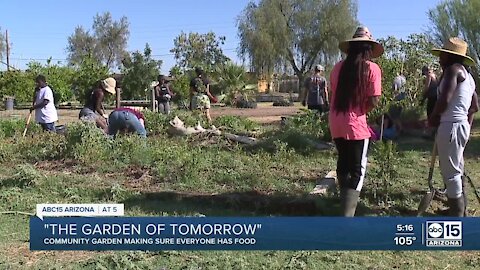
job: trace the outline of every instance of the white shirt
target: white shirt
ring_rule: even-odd
[[[44,101],[42,100],[47,100],[49,101],[47,105],[41,108],[37,108],[35,111],[35,118],[37,123],[52,123],[57,121],[58,119],[57,112],[54,104],[54,100],[53,93],[50,87],[47,86],[42,88],[36,93],[35,105],[40,103]]]
[[[452,95],[452,97],[448,104],[447,109],[442,113],[441,118],[441,122],[460,122],[468,120],[468,111],[471,105],[472,97],[476,87],[475,82],[471,74],[469,73],[463,67],[462,71],[466,78],[463,82],[457,84],[456,88]],[[444,80],[442,80],[439,88],[440,94],[444,88]]]

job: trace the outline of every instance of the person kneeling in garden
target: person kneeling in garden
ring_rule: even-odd
[[[79,119],[85,122],[95,122],[97,126],[106,132],[108,131],[108,124],[106,120],[107,116],[102,103],[105,98],[105,93],[114,94],[116,93],[115,86],[116,88],[116,80],[113,78],[108,78],[97,82],[95,86],[91,91],[87,97],[85,104],[79,114]]]
[[[210,99],[215,100],[215,97],[212,96],[210,92],[210,84],[209,80],[205,76],[203,70],[197,67],[195,70],[197,77],[193,78],[190,83],[190,87],[191,107],[192,110],[198,110],[202,111],[205,115],[207,119],[209,125],[211,125],[212,121],[210,114]]]
[[[144,115],[139,111],[129,108],[121,107],[116,109],[109,115],[108,119],[109,123],[108,128],[108,135],[115,136],[119,133],[123,134],[130,133],[135,133],[140,136],[146,138],[145,120]]]

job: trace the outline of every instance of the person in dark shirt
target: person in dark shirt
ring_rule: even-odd
[[[314,70],[314,74],[310,77],[306,79],[304,85],[306,93],[304,99],[302,102],[303,106],[307,105],[309,110],[316,110],[321,113],[328,111],[328,99],[327,82],[324,76],[323,77],[324,67],[321,65],[317,65]]]
[[[121,107],[116,109],[110,114],[108,118],[109,122],[108,129],[108,135],[115,136],[119,133],[125,134],[126,133],[135,133],[140,136],[144,138],[146,137],[145,120],[144,115],[140,111],[125,107]]]
[[[171,91],[164,75],[159,75],[158,78],[159,84],[154,88],[155,90],[155,97],[157,101],[158,105],[159,112],[162,113],[166,114],[170,114],[170,101],[173,96],[175,96],[173,92]]]
[[[108,131],[108,125],[106,119],[108,117],[104,110],[102,102],[103,102],[105,97],[105,93],[114,94],[116,93],[115,86],[116,88],[116,80],[113,78],[108,78],[97,82],[95,86],[87,97],[85,104],[79,114],[79,119],[86,122],[95,122],[97,126],[106,132]]]

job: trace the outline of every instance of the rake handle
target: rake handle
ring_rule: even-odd
[[[23,133],[23,137],[25,137],[28,129],[29,124],[31,120],[32,114],[32,112],[30,112],[27,118],[26,125]]]
[[[433,189],[433,174],[435,165],[438,152],[436,142],[434,142],[431,159],[429,171],[428,180],[428,184],[430,189]]]

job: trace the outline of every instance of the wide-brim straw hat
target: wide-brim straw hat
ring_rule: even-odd
[[[362,26],[358,27],[355,33],[351,39],[346,40],[339,43],[339,49],[343,52],[347,54],[348,54],[348,50],[351,42],[366,42],[371,43],[373,48],[372,51],[372,58],[376,58],[382,55],[384,51],[384,49],[382,45],[378,42],[374,40],[370,32],[367,27]]]
[[[442,52],[463,57],[464,61],[462,62],[466,65],[470,66],[474,66],[475,62],[472,58],[467,55],[468,44],[464,41],[461,39],[457,37],[452,37],[447,40],[444,43],[442,48],[436,48],[432,49],[432,54],[439,56],[441,52]]]
[[[115,87],[116,89],[116,80],[113,78],[110,77],[103,80],[102,81],[102,85],[105,90],[106,91],[112,94],[115,94],[116,92]]]

